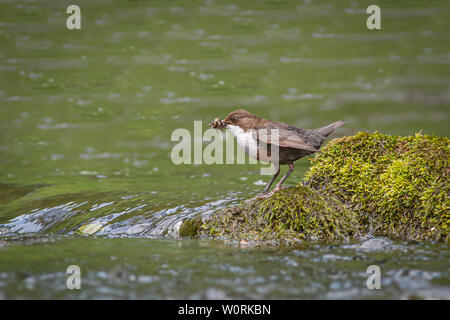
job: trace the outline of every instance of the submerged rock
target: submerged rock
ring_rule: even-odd
[[[250,242],[291,244],[304,240],[331,240],[359,238],[372,235],[380,235],[400,237],[406,239],[431,239],[448,241],[450,213],[449,189],[450,183],[450,146],[448,138],[418,134],[406,137],[360,132],[353,136],[333,140],[312,157],[312,166],[306,174],[306,181],[295,187],[284,189],[267,199],[246,201],[237,206],[225,208],[206,218],[184,221],[180,229],[180,234],[193,237],[209,237]]]

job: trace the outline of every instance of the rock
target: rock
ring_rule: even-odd
[[[196,218],[184,220],[179,228],[179,235],[183,237],[195,237],[197,234],[200,227],[202,226],[203,222],[201,217],[196,217]]]
[[[406,137],[386,135],[376,132],[372,134],[361,132],[353,136],[333,140],[312,157],[312,166],[306,174],[306,181],[295,187],[281,190],[267,199],[246,201],[237,206],[222,209],[206,218],[198,218],[185,220],[179,229],[186,236],[216,238],[264,244],[294,244],[304,240],[328,240],[361,239],[371,234],[381,236],[392,236],[407,239],[448,241],[450,210],[449,192],[450,156],[449,138],[418,134]]]
[[[312,240],[335,239],[346,239],[358,233],[358,226],[353,212],[349,210],[333,197],[325,197],[312,188],[305,186],[284,189],[267,199],[250,201],[245,202],[238,206],[224,209],[211,216],[205,221],[200,233],[203,237],[215,237],[238,240],[244,239],[251,242],[278,244],[294,244],[306,239]]]
[[[363,231],[379,235],[386,235],[410,239],[423,239],[448,240],[450,212],[450,142],[449,138],[418,134],[406,137],[386,135],[376,132],[372,134],[361,132],[353,136],[333,140],[318,154],[312,160],[312,166],[305,176],[309,185],[324,194],[333,195],[357,214],[359,223]]]

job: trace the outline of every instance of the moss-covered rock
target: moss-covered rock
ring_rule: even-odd
[[[200,233],[204,236],[220,237],[229,239],[276,243],[294,243],[301,240],[310,239],[318,240],[323,239],[346,239],[358,233],[358,226],[354,213],[349,210],[338,201],[332,197],[322,195],[312,188],[305,186],[284,189],[267,199],[261,200],[251,200],[234,207],[227,208],[207,219]]]
[[[293,188],[284,189],[267,199],[247,201],[233,207],[222,209],[200,222],[186,221],[180,227],[189,230],[189,235],[239,240],[287,244],[310,239],[331,240],[365,236],[366,234],[395,236],[407,239],[425,239],[448,240],[450,211],[449,195],[450,153],[449,138],[417,134],[409,137],[390,136],[378,133],[370,134],[360,132],[353,136],[336,139],[329,143],[317,153],[312,160],[312,166],[306,174],[306,181]]]
[[[195,237],[197,234],[200,227],[202,226],[203,222],[201,217],[196,217],[196,218],[184,220],[179,229],[178,234],[183,237]]]
[[[448,138],[417,134],[413,136],[403,137],[380,134],[376,132],[372,134],[361,132],[353,136],[333,140],[312,159],[312,166],[306,175],[307,183],[320,192],[333,195],[357,213],[359,224],[367,231],[377,234],[392,235],[412,239],[448,239],[450,209],[449,194],[450,178],[450,146]]]

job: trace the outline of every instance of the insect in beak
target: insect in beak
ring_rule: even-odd
[[[226,126],[226,123],[222,120],[218,118],[215,118],[209,125],[211,128],[222,129]]]

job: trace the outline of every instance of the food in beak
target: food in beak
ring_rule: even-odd
[[[225,125],[224,121],[219,118],[215,118],[209,125],[211,128],[222,129],[226,126]]]

